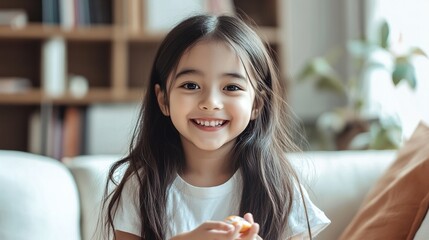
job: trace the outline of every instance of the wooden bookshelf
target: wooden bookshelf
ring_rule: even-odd
[[[45,39],[56,36],[65,38],[67,40],[94,41],[109,41],[114,39],[115,34],[115,30],[118,31],[115,27],[107,26],[103,26],[83,27],[66,30],[59,26],[51,25],[45,25],[41,23],[31,23],[26,26],[21,28],[12,28],[5,26],[0,27],[0,38],[5,39]]]
[[[166,32],[151,33],[142,29],[137,31],[133,30],[127,25],[129,21],[126,10],[131,2],[142,4],[146,1],[134,0],[130,1],[118,0],[87,0],[98,2],[103,9],[107,9],[102,22],[65,27],[58,23],[45,23],[44,4],[49,1],[37,0],[1,0],[0,5],[0,10],[11,9],[24,9],[28,16],[28,24],[21,28],[13,28],[5,26],[0,26],[0,77],[16,77],[29,79],[31,83],[31,88],[24,91],[9,93],[0,93],[0,135],[9,137],[0,139],[0,149],[7,149],[29,151],[30,118],[36,112],[46,113],[46,109],[55,112],[57,107],[63,112],[70,107],[77,107],[83,109],[93,104],[138,102],[142,101],[149,75],[151,65],[157,49]],[[43,47],[45,42],[55,38],[61,38],[65,43],[66,54],[65,65],[66,73],[86,77],[89,89],[85,95],[80,97],[73,96],[68,90],[59,96],[53,97],[47,94],[44,89],[43,72]],[[282,44],[281,33],[281,23],[278,12],[279,0],[233,0],[237,14],[243,14],[249,16],[249,21],[258,25],[257,32],[277,54]],[[277,60],[281,63],[282,57],[277,55]]]
[[[20,106],[25,105],[35,105],[47,103],[47,104],[60,105],[88,105],[96,103],[112,103],[133,102],[142,100],[146,89],[143,88],[139,89],[131,89],[126,92],[120,93],[122,92],[115,93],[112,89],[106,88],[92,88],[87,94],[81,97],[72,95],[73,94],[68,93],[58,97],[49,96],[45,94],[42,90],[32,90],[24,92],[19,93],[7,94],[0,94],[0,105]]]

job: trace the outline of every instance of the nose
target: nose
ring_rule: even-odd
[[[211,90],[213,91],[208,91],[205,93],[200,96],[202,96],[198,105],[201,110],[206,110],[210,111],[215,110],[219,110],[223,108],[223,105],[221,93]]]

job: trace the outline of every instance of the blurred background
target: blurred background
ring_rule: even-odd
[[[286,97],[310,145],[305,150],[337,150],[395,149],[407,138],[420,120],[429,121],[429,62],[426,54],[429,50],[429,33],[424,23],[429,21],[429,1],[420,0],[188,0],[0,0],[0,149],[27,151],[60,159],[89,154],[126,154],[156,50],[165,33],[180,20],[195,13],[205,12],[245,16],[246,21],[257,26],[258,33],[272,50],[280,69],[287,90]]]

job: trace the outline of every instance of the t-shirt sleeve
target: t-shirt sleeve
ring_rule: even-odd
[[[288,218],[288,230],[287,239],[297,236],[301,237],[298,239],[309,239],[307,224],[307,220],[304,206],[301,195],[299,189],[297,185],[295,185],[295,191],[292,206],[291,212]],[[321,210],[316,206],[314,204],[309,197],[307,192],[303,186],[301,186],[302,191],[307,210],[309,224],[311,229],[312,237],[314,237],[317,235],[331,223],[331,222]]]
[[[117,210],[113,220],[113,224],[116,230],[125,232],[140,236],[141,230],[141,226],[140,213],[138,201],[138,185],[137,178],[134,174],[125,184],[119,201]]]

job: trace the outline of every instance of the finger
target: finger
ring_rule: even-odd
[[[235,225],[230,225],[232,229],[228,231],[217,230],[213,229],[208,231],[210,234],[210,239],[225,240],[233,240],[238,239],[240,235],[239,231],[241,227],[240,225],[234,226]]]
[[[259,232],[260,227],[258,223],[254,223],[252,226],[251,231],[252,229],[252,233],[253,232],[257,235]]]
[[[239,223],[235,225],[236,226],[232,225],[230,225],[234,227],[234,230],[228,233],[228,239],[238,239],[240,235],[240,232],[239,232],[242,227],[242,225],[243,224]]]
[[[224,240],[230,240],[237,239],[238,237],[238,233],[234,233],[236,232],[234,230],[226,232],[226,231],[209,230],[209,236],[208,234],[209,239]],[[205,237],[204,239],[206,239]]]
[[[203,229],[208,230],[215,230],[228,231],[232,231],[234,230],[234,226],[230,224],[220,221],[207,221],[202,224]]]
[[[257,239],[259,231],[259,224],[255,223],[254,223],[250,229],[246,232],[243,234],[242,234],[240,239],[245,240],[252,240]]]
[[[251,213],[247,213],[244,215],[244,219],[250,223],[253,224],[254,222],[253,215]]]

